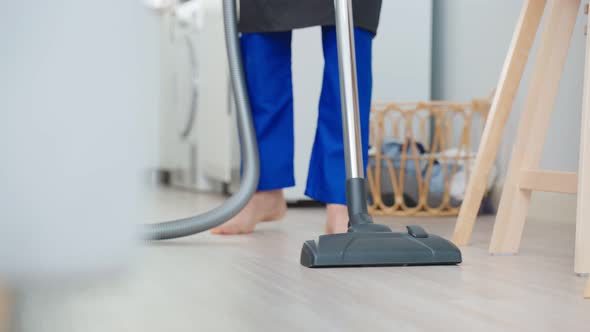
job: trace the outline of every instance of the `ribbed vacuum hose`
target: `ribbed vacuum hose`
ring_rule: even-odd
[[[230,219],[243,209],[254,193],[257,187],[259,178],[259,168],[258,149],[244,74],[237,25],[236,0],[223,0],[223,12],[225,31],[225,36],[230,74],[237,109],[236,114],[240,140],[243,165],[240,189],[222,205],[210,211],[200,215],[177,220],[153,224],[144,225],[142,230],[145,239],[152,240],[163,240],[188,236],[208,230],[220,225]]]

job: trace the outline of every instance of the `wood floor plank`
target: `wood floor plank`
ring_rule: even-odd
[[[573,275],[574,224],[530,222],[525,232],[520,255],[508,257],[489,256],[487,249],[493,218],[481,218],[476,225],[471,246],[463,249],[465,263],[459,266],[311,270],[300,266],[298,261],[302,243],[317,236],[323,230],[324,212],[319,208],[291,210],[284,221],[261,224],[254,234],[248,236],[220,237],[207,234],[148,245],[142,249],[135,266],[124,276],[94,287],[49,290],[30,294],[28,321],[45,331],[140,331],[144,332],[245,331],[487,331],[585,331],[590,324],[590,302],[581,298],[586,280]],[[220,201],[186,193],[163,192],[156,196],[151,206],[155,220],[179,217],[214,206]],[[422,225],[431,232],[448,237],[452,234],[455,219],[377,219],[400,230],[407,224],[414,223]]]
[[[9,313],[9,299],[8,292],[0,286],[0,332],[8,331]]]

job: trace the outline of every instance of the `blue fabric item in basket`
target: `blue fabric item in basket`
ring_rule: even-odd
[[[405,205],[409,207],[417,206],[419,200],[418,173],[424,178],[427,176],[428,164],[428,159],[420,159],[418,165],[420,169],[416,170],[417,162],[413,159],[406,159],[405,163],[404,186],[404,197]],[[445,172],[448,177],[452,170],[453,164],[447,164],[443,166],[440,162],[435,161],[432,166],[428,191],[427,206],[436,207],[441,206],[444,195]],[[383,142],[380,150],[382,155],[391,161],[398,179],[402,164],[401,158],[403,151],[403,143],[392,139],[388,139]],[[386,159],[382,159],[380,167],[382,171],[380,180],[382,199],[385,204],[390,206],[394,204],[393,190],[391,178],[390,178]],[[416,142],[415,145],[408,141],[406,155],[410,157],[415,154],[423,155],[428,153],[423,144]],[[374,170],[377,166],[375,156],[371,156],[369,160],[369,167]],[[451,206],[459,206],[461,202],[451,197]],[[457,165],[457,171],[461,171],[461,165]],[[414,153],[414,146],[417,151]]]
[[[397,141],[386,139],[383,143],[381,147],[382,155],[387,157],[392,160],[393,165],[395,169],[401,169],[401,158],[403,150],[403,144]],[[411,159],[407,160],[405,165],[406,171],[416,172],[415,165],[415,161]],[[418,150],[416,154],[421,155],[425,154],[427,152],[422,143],[416,142],[415,146]],[[413,156],[415,152],[414,151],[414,145],[407,141],[407,150],[406,154],[409,156]],[[427,166],[427,160],[420,160],[420,166],[422,172]],[[386,167],[388,163],[384,160],[382,160],[382,166]],[[374,163],[377,161],[373,161],[373,165]]]

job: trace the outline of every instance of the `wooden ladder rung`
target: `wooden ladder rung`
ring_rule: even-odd
[[[568,194],[577,194],[578,178],[577,173],[573,172],[545,171],[543,170],[522,170],[519,186],[521,189],[545,192],[552,192]]]

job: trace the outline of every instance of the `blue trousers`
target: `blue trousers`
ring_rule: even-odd
[[[279,189],[294,186],[294,149],[293,94],[291,63],[291,31],[285,32],[255,33],[244,33],[241,38],[244,66],[254,122],[258,140],[261,170],[258,190],[263,191]],[[325,203],[346,204],[346,179],[339,79],[339,71],[336,32],[334,27],[322,27],[323,54],[325,62],[316,133],[311,157],[305,194],[311,198]],[[374,35],[366,30],[355,28],[355,39],[363,155],[365,166],[367,162],[370,106],[372,87],[372,42]]]

